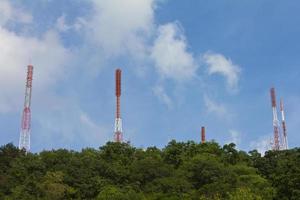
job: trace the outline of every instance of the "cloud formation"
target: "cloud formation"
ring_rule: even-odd
[[[164,84],[166,80],[172,79],[175,84],[179,85],[193,79],[197,75],[197,71],[200,65],[189,48],[188,41],[179,22],[173,22],[165,24],[156,24],[154,20],[156,0],[112,0],[106,1],[90,0],[92,8],[87,15],[73,17],[71,21],[67,13],[59,13],[55,23],[51,22],[51,26],[42,27],[38,35],[23,34],[22,30],[17,32],[7,25],[13,23],[24,26],[29,30],[34,27],[32,22],[40,22],[39,19],[33,18],[31,14],[17,6],[22,4],[14,4],[10,1],[4,0],[0,2],[0,48],[2,52],[0,56],[0,114],[11,112],[20,112],[23,102],[26,68],[31,58],[34,66],[33,95],[35,104],[35,111],[33,116],[38,116],[37,122],[39,127],[46,134],[53,132],[53,138],[61,134],[67,143],[71,143],[76,138],[96,138],[100,140],[98,133],[108,131],[97,124],[88,114],[82,111],[80,99],[78,93],[73,96],[68,93],[76,79],[77,74],[86,73],[84,77],[96,76],[92,68],[95,67],[99,68],[99,61],[108,62],[112,60],[117,63],[119,56],[126,61],[138,60],[142,64],[156,71],[158,76],[151,80],[155,83],[158,79],[161,84],[152,87],[153,94],[170,109],[176,102],[176,98],[171,99]],[[219,73],[227,77],[227,81],[231,88],[238,83],[238,75],[229,75],[232,70],[232,62],[220,54],[214,55],[206,54],[207,63],[210,67],[209,74]],[[208,112],[213,113],[223,117],[227,111],[225,107],[208,98],[204,100]],[[65,86],[62,93],[56,91],[61,80],[65,81],[70,70],[76,74]],[[67,34],[73,35],[76,30],[75,46]],[[43,104],[50,104],[51,113],[44,114],[49,107],[45,109]],[[220,67],[216,67],[217,63],[222,63],[221,67],[229,68],[222,71]],[[102,140],[106,140],[108,135],[103,135]],[[81,62],[85,64],[80,66],[81,71],[78,70]],[[87,131],[92,135],[84,135]],[[87,81],[83,77],[80,81]],[[149,64],[154,64],[152,68]],[[215,59],[219,57],[224,59]],[[222,60],[217,62],[213,60]]]
[[[60,32],[66,32],[72,30],[79,31],[83,29],[87,22],[84,18],[80,17],[76,18],[75,23],[73,24],[68,24],[66,21],[66,16],[67,15],[63,14],[56,20],[56,24],[55,25],[56,29]]]
[[[37,38],[18,35],[0,26],[0,36],[1,40],[0,47],[1,51],[0,58],[0,89],[2,94],[0,97],[0,112],[4,112],[13,111],[21,105],[22,96],[24,95],[25,80],[26,72],[26,64],[29,64],[30,59],[33,59],[34,69],[34,88],[35,92],[41,92],[48,89],[52,85],[64,75],[64,66],[70,55],[67,49],[61,44],[57,34],[51,30],[45,33],[42,38]]]
[[[250,148],[255,149],[263,155],[265,154],[265,152],[271,149],[271,144],[272,138],[271,136],[272,134],[268,135],[266,135],[259,138],[258,140],[250,142]]]
[[[173,103],[171,99],[167,94],[165,90],[162,85],[157,85],[157,86],[153,88],[153,91],[156,96],[166,105],[169,109],[173,107]]]
[[[226,78],[228,90],[229,89],[233,91],[237,91],[238,85],[241,70],[239,66],[234,64],[232,61],[221,54],[208,52],[203,55],[203,60],[208,67],[208,72],[210,75],[214,74],[218,74],[222,75]]]
[[[186,80],[190,79],[195,76],[196,71],[198,67],[195,61],[193,56],[187,49],[187,42],[183,33],[179,28],[178,24],[174,23],[167,23],[169,24],[161,25],[158,29],[158,36],[154,42],[153,49],[152,47],[151,57],[154,61],[156,69],[161,76],[165,78],[171,78],[180,81]]]
[[[123,54],[129,51],[132,53],[141,51],[144,51],[144,38],[150,33],[153,26],[154,10],[154,0],[129,0],[125,1],[121,0],[112,0],[106,1],[92,0],[93,4],[94,14],[87,24],[87,35],[91,42],[96,44],[103,49],[107,56]]]
[[[231,143],[231,142],[235,144],[236,144],[237,148],[240,144],[241,142],[241,135],[238,131],[234,130],[229,130],[230,137],[230,141],[227,143]]]
[[[20,8],[12,6],[10,2],[7,0],[1,0],[0,3],[0,26],[2,26],[9,22],[10,21],[23,23],[27,24],[32,22],[32,15]]]
[[[106,141],[107,141],[113,137],[110,137],[110,135],[112,131],[108,128],[103,126],[101,126],[94,122],[87,113],[82,112],[80,115],[80,122],[82,129],[82,131],[88,133],[86,134],[82,134],[86,136],[82,137],[88,142],[90,143],[94,143],[99,144],[99,142],[102,142],[103,145],[105,140]]]
[[[219,117],[222,118],[226,116],[228,112],[227,111],[226,107],[223,105],[216,102],[207,96],[204,96],[204,101],[207,112],[210,113],[214,114]]]

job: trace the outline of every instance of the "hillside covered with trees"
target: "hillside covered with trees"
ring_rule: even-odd
[[[263,157],[255,150],[247,153],[236,149],[234,144],[227,144],[222,147],[214,142],[208,142],[204,144],[200,144],[193,142],[181,142],[171,141],[165,148],[161,149],[150,147],[146,149],[135,148],[129,144],[109,142],[98,149],[87,148],[79,152],[62,149],[31,154],[26,154],[11,144],[0,147],[0,199],[9,200],[33,200],[37,199],[46,200],[84,199],[107,200],[195,200],[217,199],[240,200],[268,200],[275,199],[286,200],[290,199],[295,200],[300,200],[300,148],[283,151],[268,151]]]

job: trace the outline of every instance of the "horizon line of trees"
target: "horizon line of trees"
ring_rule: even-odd
[[[145,149],[134,147],[127,143],[119,143],[109,142],[97,149],[93,148],[85,148],[79,151],[60,149],[27,154],[10,143],[0,147],[0,199],[7,200],[33,200],[37,199],[46,200],[84,199],[103,200],[215,200],[221,199],[230,200],[300,200],[300,148],[281,151],[267,151],[263,157],[256,149],[248,152],[237,150],[233,143],[222,146],[213,141],[200,144],[192,141],[184,142],[179,142],[172,140],[164,148],[150,147]]]

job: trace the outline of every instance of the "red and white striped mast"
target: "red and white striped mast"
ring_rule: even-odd
[[[281,116],[282,120],[282,124],[283,138],[283,145],[282,143],[283,149],[287,150],[288,148],[287,130],[286,127],[285,116],[284,107],[283,100],[281,97],[280,104]]]
[[[33,67],[32,65],[28,65],[27,68],[27,76],[25,92],[25,99],[23,112],[22,117],[21,128],[19,142],[19,149],[23,149],[27,152],[31,151],[30,150],[30,142],[31,122],[31,108],[30,110],[31,104],[32,87],[33,71]]]
[[[206,142],[206,131],[204,126],[202,127],[201,128],[201,142],[202,144]]]
[[[276,100],[275,88],[271,88],[270,92],[271,94],[271,98],[273,114],[273,120],[274,136],[274,143],[272,149],[275,150],[280,150],[279,132],[279,122],[277,113]]]
[[[116,110],[115,127],[114,134],[115,142],[122,142],[123,138],[122,123],[122,121],[120,111],[120,106],[121,88],[121,69],[117,69],[115,73],[116,85]]]

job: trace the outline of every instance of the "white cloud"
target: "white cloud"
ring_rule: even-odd
[[[80,132],[86,135],[81,137],[85,138],[89,143],[94,143],[96,142],[97,144],[102,143],[102,144],[110,138],[110,135],[112,135],[112,130],[107,128],[103,126],[100,126],[93,121],[88,115],[87,113],[82,112],[80,115],[80,121],[82,126],[87,130],[83,131]]]
[[[74,23],[69,23],[65,14],[57,19],[56,25],[39,37],[17,34],[4,28],[6,23],[13,22],[27,24],[32,22],[31,14],[13,6],[8,0],[1,0],[0,5],[0,36],[1,40],[0,47],[1,51],[0,58],[0,113],[20,111],[24,98],[24,93],[26,70],[26,66],[31,58],[34,66],[33,95],[36,108],[33,116],[45,134],[54,131],[57,137],[61,137],[70,143],[77,137],[82,138],[90,143],[107,140],[107,133],[112,134],[109,129],[98,125],[88,114],[81,111],[77,101],[69,101],[68,97],[59,97],[53,90],[59,80],[67,76],[69,60],[73,57],[69,50],[61,43],[58,32],[77,31],[82,31],[80,36],[84,36],[84,45],[75,50],[78,56],[78,62],[85,62],[89,68],[88,73],[92,74],[91,69],[94,65],[99,67],[99,60],[108,60],[106,56],[125,55],[130,54],[130,59],[142,58],[143,64],[147,65],[148,61],[146,55],[150,55],[157,71],[164,78],[168,78],[178,81],[185,81],[194,77],[198,68],[198,64],[195,60],[192,53],[188,51],[188,43],[183,32],[177,23],[170,23],[156,27],[154,22],[155,0],[112,0],[106,1],[92,0],[94,12],[92,16],[80,16],[76,18]],[[174,103],[167,93],[163,85],[153,87],[153,93],[165,104],[171,109]],[[224,105],[215,102],[207,98],[205,102],[208,111],[223,117],[227,111]],[[49,108],[55,110],[45,115]],[[97,58],[89,53],[94,52]],[[76,105],[68,106],[72,102]],[[230,84],[236,82],[231,80]],[[44,141],[43,136],[39,138]],[[104,55],[98,52],[103,51]]]
[[[204,53],[203,58],[204,62],[207,64],[208,68],[208,72],[210,75],[213,74],[219,74],[223,75],[226,79],[228,88],[232,90],[232,91],[236,91],[238,87],[238,84],[241,70],[239,66],[232,63],[233,62],[229,59],[228,59],[221,54],[213,53]]]
[[[59,17],[56,22],[56,27],[59,31],[63,32],[67,31],[71,28],[70,25],[66,24],[65,17],[65,15],[63,15]]]
[[[230,140],[226,143],[232,143],[236,144],[237,148],[240,144],[241,142],[241,135],[238,131],[234,130],[229,130],[230,138]]]
[[[263,155],[265,154],[265,152],[271,149],[271,143],[272,139],[271,134],[270,135],[266,135],[259,138],[258,140],[250,142],[250,148],[255,149]]]
[[[24,94],[27,69],[28,64],[34,64],[33,81],[33,92],[32,101],[34,102],[33,109],[33,118],[37,123],[32,124],[33,129],[42,125],[43,127],[39,138],[33,132],[32,137],[33,140],[37,139],[44,143],[46,137],[51,137],[50,131],[57,128],[57,123],[51,123],[58,117],[55,116],[50,119],[50,110],[60,105],[54,105],[58,98],[54,92],[59,80],[64,79],[67,75],[67,63],[72,56],[69,50],[64,47],[60,40],[58,33],[52,30],[44,30],[45,32],[38,37],[31,36],[27,34],[22,34],[22,32],[16,33],[12,30],[7,30],[6,25],[12,23],[17,23],[18,26],[28,25],[32,22],[32,18],[31,14],[26,12],[12,4],[10,1],[0,1],[0,47],[1,51],[0,56],[0,114],[11,113],[21,113],[24,100]],[[41,136],[44,133],[49,134]],[[55,139],[51,141],[56,141],[56,137]]]
[[[47,90],[61,78],[65,75],[65,64],[70,56],[70,53],[64,48],[55,32],[51,31],[46,32],[43,37],[39,39],[37,38],[18,35],[12,32],[0,27],[0,36],[1,40],[0,47],[1,51],[0,58],[0,89],[1,93],[0,98],[0,112],[16,111],[22,104],[25,86],[26,72],[26,66],[31,58],[34,66],[34,74],[33,87],[35,93]]]
[[[126,55],[129,59],[134,61],[136,66],[143,66],[147,65],[153,61],[158,72],[163,78],[171,78],[177,81],[181,81],[190,79],[195,76],[198,66],[192,54],[188,50],[188,46],[183,33],[180,29],[178,24],[174,23],[170,23],[162,26],[156,26],[154,22],[154,15],[155,7],[158,2],[155,0],[130,0],[126,1],[118,0],[102,1],[92,0],[94,12],[90,19],[86,17],[83,30],[89,48],[91,47],[95,48],[97,52],[95,60],[104,62],[115,56],[122,56]],[[170,108],[173,103],[165,91],[164,92],[163,86],[153,88],[154,94],[165,104]],[[66,24],[65,18],[63,16],[58,20],[57,27],[62,30],[69,30],[71,25]],[[146,67],[136,67],[135,72],[141,76],[145,73]]]
[[[157,70],[162,77],[168,78],[172,78],[176,80],[186,80],[192,78],[195,74],[197,69],[197,65],[191,53],[187,51],[187,43],[185,39],[184,35],[176,23],[168,23],[170,24],[163,25],[158,28],[158,36],[155,41],[152,50],[151,56],[154,61]]]
[[[74,24],[68,24],[66,21],[66,16],[67,15],[63,14],[56,20],[56,24],[55,25],[56,29],[60,32],[65,32],[71,30],[79,31],[82,30],[87,23],[87,22],[84,18],[80,17],[76,18],[76,19]]]
[[[145,36],[149,34],[153,26],[154,6],[154,0],[126,0],[128,1],[120,0],[112,0],[106,1],[92,0],[94,7],[94,16],[87,22],[87,35],[91,42],[95,43],[99,46],[109,55],[117,55],[125,53],[129,50],[132,54],[136,53],[136,54],[140,53],[139,50],[143,50],[144,45],[143,42]]]
[[[33,115],[34,129],[32,133],[32,140],[35,140],[36,143],[41,143],[48,141],[46,145],[50,148],[57,147],[72,148],[73,145],[80,145],[84,144],[92,147],[96,147],[103,144],[108,140],[112,139],[113,134],[113,130],[110,125],[108,126],[102,123],[96,122],[89,114],[83,111],[77,101],[73,96],[64,97],[54,96],[49,96],[44,99],[44,107],[40,106],[34,110]],[[59,138],[59,141],[56,139]]]
[[[2,26],[6,24],[7,22],[11,21],[23,23],[31,23],[32,21],[32,17],[31,15],[20,8],[14,7],[11,4],[8,0],[1,0],[0,3],[0,26]]]
[[[0,25],[4,25],[9,20],[12,18],[12,8],[10,4],[7,0],[2,0],[4,1],[0,1]]]
[[[153,88],[153,91],[156,96],[166,105],[167,105],[168,108],[172,108],[173,107],[173,103],[171,99],[167,94],[165,91],[166,90],[162,87],[164,86],[158,85],[157,86]]]
[[[225,106],[216,102],[207,96],[204,96],[204,102],[208,113],[212,113],[222,118],[226,116],[227,110]]]

